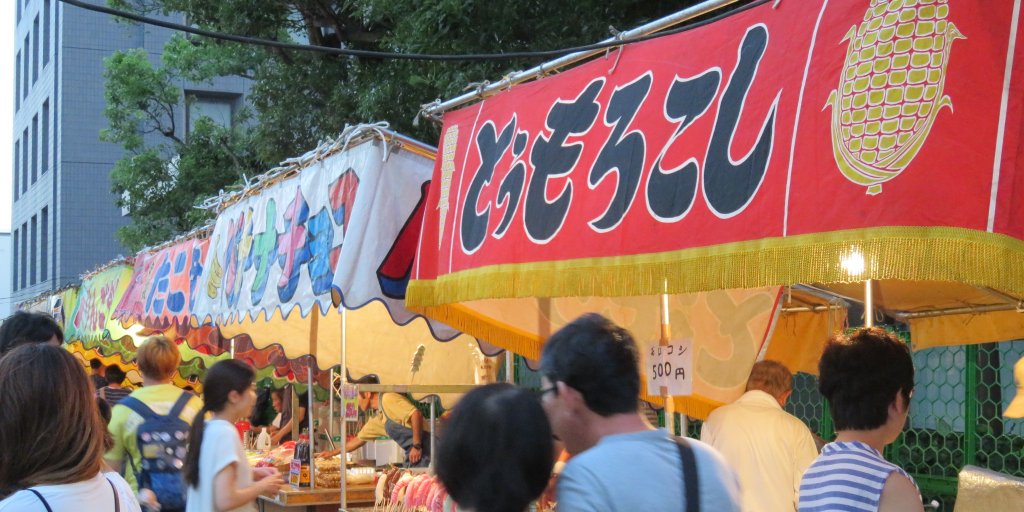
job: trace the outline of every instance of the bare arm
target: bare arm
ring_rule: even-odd
[[[424,422],[424,418],[422,414],[419,410],[415,410],[410,417],[413,440],[413,444],[422,444],[422,439]]]
[[[345,445],[345,453],[350,452],[357,449],[366,444],[366,441],[356,438],[352,438],[347,441]],[[334,449],[319,453],[318,457],[325,458],[332,457],[341,453],[341,449]]]
[[[879,512],[923,512],[923,503],[919,491],[912,481],[897,472],[893,472],[886,481],[885,485],[882,492],[879,504]]]
[[[231,463],[218,472],[214,480],[214,505],[219,510],[231,510],[253,502],[261,494],[268,492],[275,492],[283,485],[283,481],[279,474],[265,476],[251,486],[241,489],[235,489],[238,463]]]

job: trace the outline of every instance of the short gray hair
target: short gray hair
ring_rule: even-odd
[[[746,391],[759,390],[769,393],[773,396],[778,397],[791,390],[793,386],[793,378],[791,373],[787,367],[779,362],[771,360],[764,360],[754,364],[747,382]]]

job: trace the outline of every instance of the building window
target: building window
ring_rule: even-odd
[[[39,123],[38,114],[33,116],[31,130],[32,128],[31,137],[31,175],[32,179],[31,183],[34,185],[38,178],[38,142],[39,138],[38,133]]]
[[[32,76],[33,85],[38,79],[38,75],[40,59],[39,32],[39,16],[37,15],[34,20],[32,32],[33,46],[33,61],[32,65],[33,77]]]
[[[16,112],[20,109],[21,97],[21,93],[22,55],[20,50],[16,57],[16,67],[15,71],[16,75],[15,80],[15,97],[16,103],[15,108]]]
[[[15,228],[13,235],[13,248],[11,260],[12,260],[12,271],[11,278],[13,291],[17,291],[20,287],[18,278],[19,272],[19,261],[18,257],[20,244],[19,237],[19,230]]]
[[[40,237],[40,281],[45,282],[48,278],[48,240],[49,236],[48,208],[44,207],[41,212]]]
[[[29,280],[30,286],[36,284],[37,280],[37,216],[33,215],[30,221],[30,242],[29,253],[30,257],[29,264],[30,268],[29,275]]]
[[[46,171],[50,170],[50,101],[48,97],[43,103],[43,140],[42,144],[43,148],[43,168],[40,174],[46,174]]]
[[[186,111],[186,136],[193,130],[197,121],[202,117],[208,117],[216,124],[223,127],[232,127],[233,112],[236,96],[228,95],[187,94],[189,98]]]
[[[15,143],[13,176],[14,174],[14,183],[13,187],[14,199],[17,200],[20,195],[19,184],[20,178],[19,174],[20,170],[20,147],[21,141],[16,141]]]
[[[22,193],[26,192],[28,187],[29,169],[28,153],[29,139],[28,127],[23,131],[22,140],[22,184]]]
[[[22,100],[27,97],[29,85],[29,66],[31,53],[30,40],[28,35],[26,35],[23,42],[24,58],[22,62]]]
[[[43,120],[42,118],[41,149],[41,157],[42,163],[41,174],[45,174],[49,169],[50,133],[50,112],[49,101],[48,99],[43,102],[42,112]]]
[[[44,28],[43,37],[43,65],[44,67],[49,63],[50,57],[50,48],[51,26],[52,22],[51,17],[51,0],[44,0],[43,9],[43,24]]]
[[[23,223],[21,227],[21,248],[20,257],[21,261],[20,264],[21,268],[20,279],[20,287],[23,288],[27,286],[27,279],[26,281],[27,274],[26,270],[27,254],[27,239],[27,223]]]

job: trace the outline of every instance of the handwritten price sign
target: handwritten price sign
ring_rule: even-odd
[[[651,394],[658,394],[661,387],[666,387],[670,396],[688,396],[692,394],[693,351],[691,338],[682,340],[674,340],[668,345],[660,345],[657,340],[647,343],[646,350],[645,373],[648,389]]]

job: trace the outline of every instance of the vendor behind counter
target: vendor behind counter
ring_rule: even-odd
[[[429,435],[429,427],[422,414],[406,396],[398,393],[360,392],[359,397],[359,410],[364,411],[371,409],[378,411],[364,425],[355,438],[346,442],[345,451],[350,452],[361,447],[369,441],[382,437],[387,437],[395,441],[403,450],[407,460],[413,467],[424,467],[429,465],[430,442]],[[379,384],[379,377],[371,374],[352,382],[358,384]],[[322,456],[330,456],[338,454],[340,450],[323,453]]]

